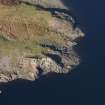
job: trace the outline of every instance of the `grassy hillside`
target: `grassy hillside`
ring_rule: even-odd
[[[41,53],[43,50],[45,51],[46,49],[43,49],[40,45],[39,47],[39,43],[48,41],[51,42],[51,41],[55,43],[59,41],[55,39],[59,39],[60,40],[59,36],[55,36],[53,32],[50,32],[49,23],[48,25],[49,20],[53,19],[52,15],[48,12],[42,11],[37,10],[35,7],[24,4],[19,4],[21,5],[11,6],[0,5],[0,49],[0,53],[7,54],[12,53],[17,54],[15,53],[20,53],[31,54],[33,55]]]

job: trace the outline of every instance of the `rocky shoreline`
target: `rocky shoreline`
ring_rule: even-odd
[[[77,39],[84,36],[84,34],[76,25],[74,28],[75,22],[75,21],[72,16],[66,13],[57,11],[54,11],[54,14],[52,14],[53,19],[50,22],[49,20],[49,25],[47,29],[46,29],[43,27],[41,28],[45,31],[46,30],[46,32],[51,33],[53,34],[53,38],[55,34],[55,38],[54,40],[60,40],[59,38],[62,38],[63,36],[63,43],[65,44],[60,44],[61,42],[62,40],[60,42],[60,43],[53,43],[50,41],[42,40],[39,44],[42,48],[46,48],[48,53],[42,52],[42,54],[37,56],[22,55],[18,55],[15,59],[16,59],[16,63],[13,65],[11,65],[11,59],[13,58],[12,55],[2,56],[0,56],[0,83],[5,83],[13,80],[20,79],[24,79],[34,81],[34,80],[39,78],[40,76],[48,74],[50,72],[60,73],[65,74],[71,72],[71,70],[78,65],[79,65],[80,61],[80,58],[76,51],[75,53],[74,47],[75,47],[77,43],[74,41]],[[23,0],[21,1],[32,3],[35,5],[40,5],[47,8],[53,8],[53,6],[51,6],[52,2],[50,5],[45,3],[41,2],[41,0],[33,0],[33,2],[30,0]],[[56,7],[59,8],[59,7],[60,6]],[[40,11],[40,10],[38,10],[36,11]],[[46,12],[51,12],[49,11],[48,11]],[[42,12],[43,10],[41,9]],[[56,39],[57,38],[58,36],[58,39]],[[35,2],[36,1],[38,2]]]

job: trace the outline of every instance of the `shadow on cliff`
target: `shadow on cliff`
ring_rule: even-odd
[[[104,91],[105,85],[105,80],[104,61],[104,57],[105,51],[104,46],[105,42],[105,38],[104,33],[105,35],[104,29],[105,19],[105,15],[103,12],[104,8],[105,10],[104,3],[105,2],[100,2],[97,0],[62,0],[62,1],[66,6],[71,7],[75,9],[74,11],[78,17],[77,22],[78,27],[82,27],[78,25],[81,23],[84,28],[85,26],[85,30],[86,36],[82,39],[78,41],[79,45],[75,47],[79,53],[82,57],[82,61],[83,61],[73,72],[67,75],[58,75],[52,74],[54,75],[45,76],[34,82],[31,82],[23,80],[14,81],[8,84],[4,85],[3,84],[0,88],[2,90],[2,94],[0,96],[0,103],[3,105],[17,105],[21,104],[26,105],[36,105],[34,104],[40,105],[44,104],[45,105],[74,105],[104,105],[105,89]]]

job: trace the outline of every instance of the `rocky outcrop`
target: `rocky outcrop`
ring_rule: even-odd
[[[13,15],[10,16],[11,12],[10,11],[9,18],[9,22],[6,14],[6,17],[4,12],[3,14],[6,18],[2,20],[2,16],[0,16],[0,32],[2,32],[2,35],[0,35],[0,41],[1,39],[0,48],[1,46],[0,53],[0,83],[3,82],[8,82],[16,79],[20,79],[33,80],[38,79],[40,76],[48,74],[50,72],[60,73],[64,74],[68,73],[72,70],[80,63],[80,59],[79,55],[75,52],[74,48],[77,43],[75,41],[76,39],[84,36],[84,34],[76,25],[75,27],[75,22],[74,18],[70,15],[62,11],[54,11],[54,15],[48,10],[46,11],[41,8],[41,10],[38,9],[35,13],[42,11],[41,12],[41,14],[38,14],[34,15],[39,17],[38,18],[32,17],[34,12],[33,12],[31,17],[29,19],[29,15],[27,18],[27,12],[25,15],[25,19],[22,12],[22,16],[20,19],[20,13],[19,16],[15,15],[15,19]],[[48,0],[37,0],[21,0],[25,2],[29,2],[36,5],[40,5],[44,7],[45,9],[46,5],[48,8],[51,7],[48,3],[49,3]],[[38,52],[40,48],[40,54],[35,55],[38,49]],[[21,11],[26,11],[22,9],[18,11],[18,13]],[[42,16],[49,16],[47,19]],[[8,44],[4,47],[1,47],[4,45],[2,44]],[[45,13],[46,12],[51,15],[50,16]],[[38,20],[39,19],[40,16],[42,20]],[[18,7],[15,9],[13,9],[13,11],[17,9]],[[12,48],[11,47],[11,46],[16,46]],[[37,23],[36,19],[39,21]],[[14,45],[11,43],[15,43]],[[59,7],[60,8],[58,4],[57,6]],[[29,21],[30,23],[26,22]],[[38,48],[36,47],[41,46]],[[28,14],[30,14],[29,11]],[[13,34],[10,33],[15,33]],[[18,48],[19,45],[19,50]],[[24,47],[24,52],[23,50]]]

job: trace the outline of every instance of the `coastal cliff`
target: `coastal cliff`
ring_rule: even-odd
[[[71,72],[71,70],[75,67],[80,64],[80,59],[79,55],[75,52],[74,48],[77,44],[75,40],[79,38],[84,36],[84,33],[76,26],[75,25],[75,21],[73,17],[65,11],[69,11],[68,10],[60,1],[61,0],[0,0],[0,83],[8,82],[13,80],[20,79],[32,80],[32,81],[39,78],[40,76],[45,75],[51,72],[65,74]],[[62,9],[63,7],[63,11],[61,11]]]

